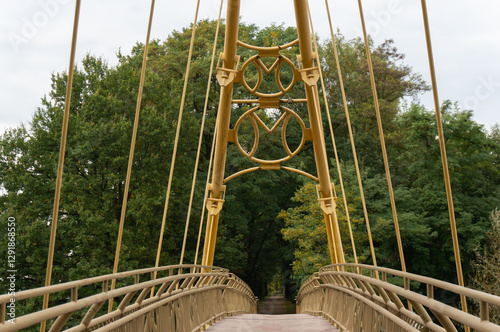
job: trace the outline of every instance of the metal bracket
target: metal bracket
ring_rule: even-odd
[[[209,215],[214,216],[219,214],[222,209],[223,205],[223,203],[226,201],[223,199],[207,198],[206,208],[207,208]]]
[[[299,70],[302,79],[306,85],[310,86],[314,86],[316,85],[318,80],[319,80],[319,71],[318,67],[311,67],[313,68],[309,68],[301,69]]]
[[[302,65],[302,58],[300,54],[296,56],[299,64],[299,72],[304,83],[309,86],[315,86],[320,77],[320,75],[318,66],[313,67],[309,68],[303,68]],[[317,58],[317,54],[313,53],[313,57]]]
[[[278,163],[262,163],[260,167],[263,170],[279,170],[281,169],[281,165],[278,161]]]
[[[237,69],[239,65],[240,57],[239,55],[236,56],[236,60],[232,69],[220,67],[220,63],[225,61],[224,60],[224,53],[221,53],[218,60],[217,67],[217,72],[216,76],[219,83],[222,87],[224,87],[228,85],[234,81],[238,72]]]
[[[318,200],[321,208],[325,214],[330,215],[334,214],[335,211],[337,198],[333,196],[325,198],[322,198],[320,185],[317,185],[316,188],[317,190]],[[334,185],[332,182],[331,184],[332,188]]]
[[[320,198],[319,200],[320,206],[324,213],[328,215],[330,215],[334,214],[334,211],[336,206],[335,202],[334,197],[331,197],[327,198]]]
[[[208,211],[209,215],[214,216],[220,213],[221,210],[225,201],[225,192],[226,188],[225,184],[222,188],[222,195],[220,199],[216,198],[208,197],[206,203],[206,207]],[[212,184],[208,183],[210,184],[207,184],[207,190],[210,191],[212,190]]]

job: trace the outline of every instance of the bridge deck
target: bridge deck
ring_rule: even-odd
[[[233,332],[237,331],[248,332],[273,331],[304,332],[338,332],[339,330],[332,326],[326,319],[305,314],[275,315],[251,314],[244,314],[223,319],[210,327],[205,331],[210,332]]]

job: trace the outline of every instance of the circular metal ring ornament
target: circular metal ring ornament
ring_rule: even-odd
[[[276,56],[276,60],[269,69],[260,59],[262,58],[258,55],[254,55],[247,60],[243,65],[241,69],[242,73],[242,85],[252,94],[259,97],[279,97],[290,91],[299,79],[298,71],[292,61],[283,55]],[[263,70],[269,75],[275,69],[275,79],[280,92],[268,94],[260,92],[258,90],[262,84],[263,80]],[[291,82],[286,88],[282,85],[280,73],[284,63],[288,64],[292,70],[293,77]],[[250,64],[253,64],[256,68],[258,76],[257,77],[257,82],[253,88],[250,87],[245,77],[245,72],[248,68]]]
[[[287,154],[287,156],[283,158],[274,160],[266,160],[255,157],[260,140],[260,134],[258,121],[262,122],[255,112],[261,108],[257,106],[247,111],[239,118],[234,127],[235,135],[235,143],[239,151],[247,158],[255,162],[262,164],[274,164],[284,162],[289,160],[298,154],[304,146],[306,139],[305,133],[307,129],[303,121],[297,113],[286,107],[280,106],[279,109],[285,111],[283,113],[277,122],[282,122],[281,135],[283,146]],[[286,131],[289,121],[292,117],[296,119],[301,127],[302,135],[301,141],[298,147],[293,152],[289,147],[286,136]],[[242,122],[248,117],[252,125],[254,133],[254,142],[250,152],[245,151],[241,145],[239,139],[239,130]],[[264,130],[269,133],[275,132],[274,130],[270,130],[264,123]]]

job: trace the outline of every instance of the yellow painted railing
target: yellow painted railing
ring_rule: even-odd
[[[500,297],[430,278],[385,268],[355,264],[337,264],[324,267],[306,281],[300,289],[297,299],[297,312],[323,316],[342,331],[457,331],[456,326],[468,326],[477,331],[494,332],[500,331],[500,326],[490,322],[489,315],[490,305],[500,307]],[[434,295],[439,291],[458,298],[462,295],[472,302],[478,303],[480,310],[478,316],[468,313],[437,300]],[[423,295],[411,290],[412,286],[418,285],[422,288],[427,290],[427,294]]]
[[[215,267],[188,265],[179,265],[145,269],[107,275],[19,292],[14,295],[0,295],[0,331],[17,331],[47,321],[51,331],[146,331],[202,331],[208,326],[225,317],[245,313],[256,313],[256,300],[248,285],[225,269]],[[47,293],[58,303],[44,310],[34,311],[12,320],[9,317],[10,304],[14,301],[18,308],[43,297]],[[106,309],[111,299],[115,305],[110,313]],[[114,279],[117,286],[113,291],[109,287]],[[82,298],[79,297],[79,292],[89,294]],[[149,296],[154,289],[154,296]]]

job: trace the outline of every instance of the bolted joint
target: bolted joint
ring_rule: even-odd
[[[333,215],[335,211],[336,206],[336,202],[334,198],[335,197],[330,197],[326,198],[320,198],[319,200],[320,206],[324,213],[328,215]]]
[[[302,57],[301,55],[297,55],[297,59],[299,64],[299,71],[302,81],[309,87],[317,85],[317,83],[320,77],[320,74],[318,66],[316,66],[309,68],[303,68],[302,63]],[[317,57],[316,53],[312,53],[314,54],[312,55]]]
[[[222,194],[221,198],[207,197],[206,206],[207,209],[209,213],[209,215],[213,216],[218,215],[221,210],[222,210],[223,204],[225,201],[225,197],[226,185],[222,186]],[[206,190],[212,194],[213,188],[213,184],[209,183],[208,182]]]
[[[300,69],[299,71],[301,75],[302,80],[306,85],[310,86],[314,86],[316,85],[318,80],[319,80],[319,70],[317,67],[314,67],[310,68]]]
[[[225,201],[224,199],[208,198],[207,199],[206,208],[207,208],[209,215],[214,216],[219,214],[222,209],[223,205],[223,204]]]
[[[232,83],[235,79],[238,72],[237,69],[239,65],[239,61],[240,57],[238,56],[237,55],[236,60],[234,64],[233,63],[233,68],[228,68],[222,67],[221,68],[220,63],[225,61],[224,60],[224,53],[221,53],[219,57],[218,63],[217,66],[217,72],[216,76],[219,83],[222,87],[224,87]],[[226,64],[224,63],[224,67]]]
[[[318,198],[319,203],[321,208],[325,214],[329,215],[333,215],[335,212],[337,202],[337,198],[333,196],[323,198],[321,192],[321,187],[322,186],[318,185],[316,187]],[[331,184],[332,190],[334,186],[332,182]]]

